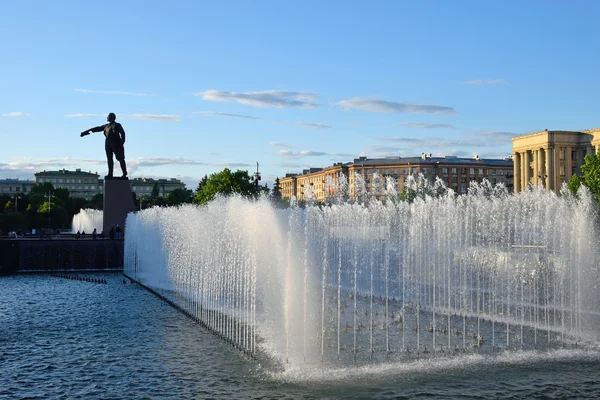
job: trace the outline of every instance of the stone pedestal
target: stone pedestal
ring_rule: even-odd
[[[115,229],[118,224],[125,233],[125,220],[128,213],[135,210],[130,184],[128,179],[113,179],[104,179],[103,210],[103,228],[105,237],[108,237],[111,227]]]

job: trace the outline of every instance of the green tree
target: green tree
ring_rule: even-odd
[[[253,180],[247,171],[240,170],[233,172],[227,168],[220,172],[211,174],[203,185],[199,185],[199,190],[195,193],[194,202],[197,204],[203,204],[213,199],[218,194],[229,195],[237,193],[247,197],[256,196],[261,189],[255,185]]]
[[[582,175],[573,175],[568,184],[568,189],[575,195],[581,185],[588,187],[596,201],[600,201],[600,154],[587,154],[584,159],[584,163],[581,167]]]
[[[151,193],[150,197],[153,199],[157,199],[159,197],[160,191],[158,182],[155,182],[152,190]]]
[[[187,203],[192,203],[194,195],[192,191],[185,189],[178,188],[168,193],[167,198],[168,204],[172,206],[176,206]]]
[[[103,210],[103,193],[99,193],[95,195],[86,203],[84,208],[87,208],[99,210]]]
[[[205,175],[200,181],[196,189],[196,193],[202,190],[202,189],[206,184],[208,180],[208,175]]]
[[[51,228],[62,228],[67,227],[70,222],[67,210],[61,206],[53,202],[46,201],[38,208],[37,213],[41,219],[40,223],[44,223],[41,221],[46,221],[46,225],[47,227],[49,222]]]
[[[27,229],[27,219],[25,215],[19,212],[13,212],[9,212],[2,216],[2,218],[0,221],[0,229],[5,232],[12,231],[23,230]]]
[[[275,201],[280,201],[282,197],[281,192],[281,190],[280,181],[278,177],[275,180],[272,191],[271,192],[271,198]]]

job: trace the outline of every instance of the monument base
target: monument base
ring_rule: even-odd
[[[135,206],[133,201],[131,187],[128,179],[109,179],[104,179],[103,210],[103,230],[106,238],[108,236],[111,228],[121,227],[123,234],[125,230],[125,220],[128,213],[135,211]]]

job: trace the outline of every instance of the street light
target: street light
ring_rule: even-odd
[[[48,196],[48,227],[50,230],[51,226],[51,198],[54,197],[51,191],[50,191],[45,195]]]
[[[18,195],[14,195],[13,197],[15,201],[15,212],[18,212],[18,199],[21,199],[22,197]]]

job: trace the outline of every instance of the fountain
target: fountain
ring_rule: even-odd
[[[561,197],[537,187],[511,196],[502,186],[473,183],[467,195],[457,196],[438,181],[431,185],[422,177],[408,179],[407,201],[399,201],[395,183],[386,177],[385,201],[369,198],[365,183],[356,175],[354,191],[358,202],[347,201],[349,187],[344,180],[327,205],[315,205],[310,196],[304,208],[293,202],[288,210],[276,210],[264,199],[249,201],[238,197],[220,198],[202,207],[152,208],[128,216],[125,244],[125,274],[182,308],[187,314],[246,353],[296,365],[320,363],[340,365],[441,356],[474,352],[492,356],[503,351],[585,347],[595,347],[600,338],[598,250],[595,207],[587,190],[581,190],[577,198],[565,192]]]
[[[81,209],[78,214],[74,215],[72,225],[72,232],[78,232],[76,231],[83,232],[92,233],[93,229],[97,229],[98,234],[103,231],[103,211],[94,209]]]

